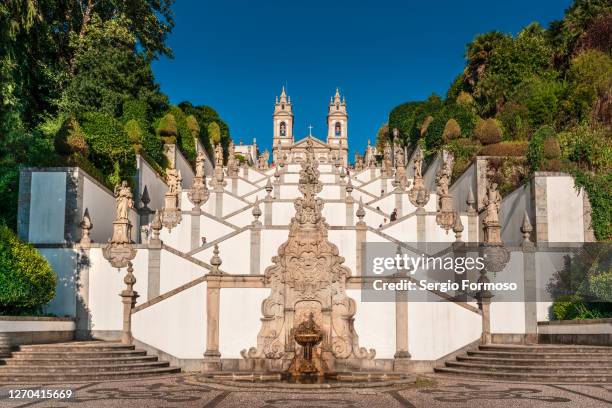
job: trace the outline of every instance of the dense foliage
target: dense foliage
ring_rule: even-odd
[[[136,169],[136,153],[142,154],[161,174],[168,163],[163,152],[164,140],[158,131],[160,122],[168,115],[173,116],[177,146],[188,159],[195,160],[196,138],[212,153],[207,130],[211,123],[217,123],[219,140],[227,146],[230,129],[213,108],[183,102],[178,106],[171,106],[154,78],[150,63],[156,58],[173,56],[165,41],[174,26],[171,0],[51,0],[45,1],[23,0],[0,1],[0,196],[0,223],[14,230],[16,225],[19,172],[25,166],[79,166],[111,188],[120,180],[134,176]],[[6,287],[15,293],[30,290],[25,286],[20,289]],[[20,307],[38,306],[23,301]],[[7,235],[0,237],[1,245]],[[197,133],[194,122],[200,127]]]
[[[135,171],[135,151],[141,154],[157,168],[163,170],[166,165],[162,138],[157,130],[162,117],[169,113],[175,118],[176,133],[175,138],[179,148],[188,159],[195,160],[195,137],[199,138],[208,151],[212,152],[207,130],[211,121],[219,125],[219,139],[226,145],[229,139],[229,128],[212,108],[183,102],[178,106],[171,106],[154,78],[150,63],[156,58],[173,56],[165,41],[174,24],[171,6],[174,0],[96,0],[52,0],[43,2],[30,0],[8,0],[0,3],[0,150],[0,220],[15,229],[19,169],[24,166],[79,165],[110,187],[118,179],[132,176]],[[191,114],[201,129],[196,136],[187,119]]]
[[[545,28],[536,23],[529,25],[515,36],[495,31],[479,35],[467,45],[465,69],[452,81],[444,101],[435,94],[424,101],[412,101],[395,107],[389,114],[389,129],[398,129],[404,142],[412,147],[419,142],[429,157],[444,148],[454,152],[456,159],[454,178],[458,177],[477,154],[492,156],[527,156],[526,169],[530,171],[545,170],[570,172],[576,175],[576,184],[587,189],[593,212],[592,226],[599,240],[612,240],[612,197],[610,193],[610,173],[612,166],[612,24],[612,3],[607,0],[577,0],[566,10],[563,21],[555,21]],[[461,136],[457,138],[457,127],[451,119],[459,126]]]
[[[0,223],[0,315],[4,315],[40,312],[40,308],[55,296],[56,276],[49,264],[41,254],[33,247],[20,241],[12,230]]]

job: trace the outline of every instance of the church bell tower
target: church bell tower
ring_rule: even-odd
[[[273,117],[273,161],[277,162],[280,157],[278,157],[279,146],[283,150],[287,151],[294,142],[293,127],[293,116],[291,99],[286,94],[284,86],[283,86],[280,97],[277,97],[275,103]]]
[[[345,166],[348,164],[348,116],[346,108],[346,101],[340,94],[338,87],[335,94],[331,99],[329,104],[327,120],[328,124],[328,130],[327,143],[332,149],[332,155],[338,154],[338,157],[341,158]]]

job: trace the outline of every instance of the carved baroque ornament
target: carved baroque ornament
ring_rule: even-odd
[[[350,358],[373,359],[376,351],[359,347],[358,338],[353,325],[356,308],[355,301],[346,294],[346,281],[352,272],[343,264],[344,258],[339,255],[338,247],[328,240],[328,226],[321,214],[323,201],[315,196],[323,189],[319,180],[318,161],[314,158],[312,142],[307,141],[306,158],[301,165],[299,187],[302,197],[294,201],[296,212],[290,223],[288,240],[279,247],[278,254],[272,258],[273,264],[265,270],[265,281],[271,285],[271,293],[262,303],[262,324],[257,340],[257,347],[242,351],[243,358],[292,359],[298,346],[293,337],[295,329],[312,315],[317,325],[322,331],[321,353],[328,358],[345,359]]]

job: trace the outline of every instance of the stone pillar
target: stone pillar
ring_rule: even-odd
[[[253,208],[252,213],[255,219],[252,223],[251,233],[250,256],[251,264],[250,274],[254,275],[258,275],[260,272],[260,264],[261,242],[261,237],[262,223],[258,220],[262,213],[259,206],[259,202],[258,198],[257,198]]]
[[[482,325],[481,344],[491,344],[490,317],[490,305],[492,294],[487,290],[483,290],[476,293],[475,297],[477,301],[478,306],[481,311],[482,321]],[[480,276],[477,282],[480,283],[488,283],[490,282],[486,275],[486,271],[484,269],[480,271]]]
[[[218,246],[215,245],[211,261],[212,269],[207,276],[206,303],[207,324],[206,331],[206,347],[202,369],[203,372],[221,371],[221,362],[220,360],[221,354],[219,350],[219,327],[220,305],[220,283],[221,279],[219,269],[222,262],[219,256]]]
[[[531,241],[530,236],[533,229],[527,213],[525,211],[521,232],[523,236],[522,248],[523,256],[524,284],[525,292],[524,296],[525,308],[525,342],[528,344],[537,344],[538,340],[537,329],[537,300],[535,254],[535,247]]]
[[[150,300],[160,295],[160,269],[161,247],[161,242],[158,244],[150,244],[148,252],[148,277],[147,300]]]
[[[403,291],[396,291],[395,309],[396,347],[396,352],[394,355],[394,371],[408,371],[409,368],[407,362],[411,357],[408,344],[408,304],[407,293]]]
[[[223,217],[223,188],[221,187],[215,187],[215,216],[219,218]]]
[[[417,233],[417,242],[421,243],[426,241],[427,237],[426,236],[426,210],[422,207],[418,207],[416,211]]]
[[[131,261],[128,261],[127,269],[127,273],[124,278],[124,282],[126,285],[126,289],[122,291],[120,295],[122,299],[123,307],[123,327],[121,341],[124,344],[131,344],[133,340],[131,329],[131,315],[137,299],[139,295],[133,289],[134,284],[136,283],[136,279],[133,274],[133,267]]]
[[[532,184],[534,201],[535,201],[535,223],[536,241],[537,243],[548,242],[547,194],[546,177],[538,176],[536,172],[533,178]]]
[[[272,224],[272,199],[269,195],[265,197],[264,202],[264,225],[267,226],[271,226]]]
[[[79,282],[76,303],[76,307],[75,338],[78,340],[86,340],[90,338],[90,332],[91,326],[89,310],[89,276],[90,254],[89,245],[81,244],[81,248],[78,254],[77,260],[78,282]]]
[[[231,177],[231,190],[232,194],[237,195],[238,195],[238,181],[237,177]]]
[[[397,210],[397,217],[399,218],[403,216],[403,195],[404,191],[401,189],[396,189],[395,194],[395,207]]]
[[[201,247],[200,230],[200,222],[201,210],[199,207],[195,207],[192,209],[191,220],[191,250]]]
[[[274,199],[280,199],[280,187],[281,183],[280,183],[279,179],[276,179],[274,183],[273,194]]]
[[[361,221],[359,221],[356,226],[356,272],[357,276],[362,276],[366,273],[362,269],[365,254],[364,251],[364,245],[366,241],[367,228],[365,224]]]
[[[346,226],[353,226],[354,224],[354,200],[350,195],[346,200]]]

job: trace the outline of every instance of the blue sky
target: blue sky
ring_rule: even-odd
[[[308,125],[312,123],[314,135],[325,139],[327,105],[337,86],[346,97],[349,116],[349,145],[351,158],[355,150],[363,150],[369,138],[374,142],[377,129],[387,120],[389,111],[402,102],[424,99],[433,92],[444,95],[454,77],[463,70],[465,47],[477,34],[492,30],[515,33],[530,22],[537,21],[546,26],[552,20],[560,19],[572,0],[452,1],[318,1],[194,1],[178,0],[173,7],[176,26],[168,41],[176,58],[156,61],[153,66],[157,81],[173,103],[189,100],[195,105],[203,104],[213,106],[228,123],[234,140],[249,143],[255,136],[260,146],[270,148],[272,136],[272,114],[274,99],[284,84],[293,101],[295,118],[294,133],[298,139],[308,134]]]

